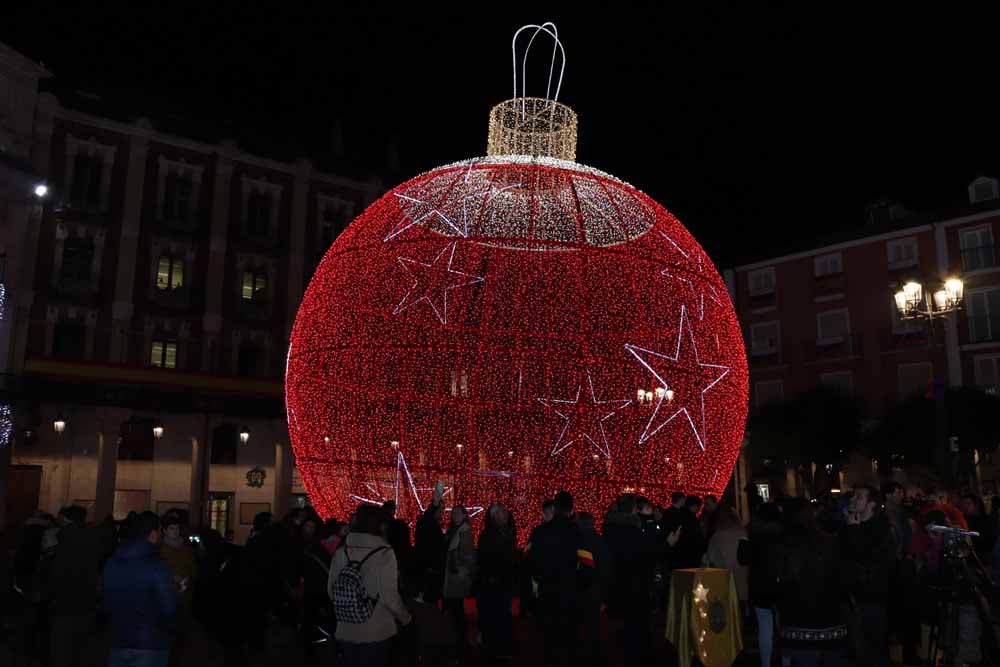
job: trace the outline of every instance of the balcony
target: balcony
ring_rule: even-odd
[[[920,323],[912,328],[884,329],[879,332],[880,348],[882,352],[891,352],[927,348],[930,344],[929,332],[926,323]]]
[[[750,307],[754,309],[777,305],[776,304],[776,290],[772,289],[769,291],[755,292],[750,292],[749,299]]]
[[[239,306],[239,313],[241,317],[251,320],[259,321],[271,319],[273,310],[271,301],[267,299],[240,299]]]
[[[86,204],[80,205],[67,202],[55,208],[53,212],[57,222],[72,222],[93,225],[105,226],[111,222],[111,216],[110,211],[96,204]]]
[[[814,286],[814,293],[817,295],[823,295],[845,291],[846,285],[846,276],[843,272],[839,272],[815,277]]]
[[[750,367],[754,369],[758,369],[779,366],[786,362],[786,355],[783,353],[782,346],[776,345],[769,348],[759,349],[755,349],[751,346],[748,346],[747,353],[749,361]]]
[[[831,360],[859,358],[862,354],[862,337],[858,334],[849,334],[841,336],[819,338],[812,342],[808,342],[803,345],[803,360],[807,363]]]
[[[974,271],[996,267],[995,249],[994,245],[983,245],[969,248],[962,248],[961,253],[963,271]]]
[[[187,308],[190,304],[190,289],[186,286],[169,289],[160,289],[155,287],[150,290],[150,299],[156,304],[170,308]]]

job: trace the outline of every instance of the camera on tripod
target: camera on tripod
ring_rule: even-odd
[[[954,558],[966,558],[971,554],[968,538],[978,538],[981,533],[942,525],[931,524],[926,527],[927,532],[942,534],[944,538],[944,553],[947,557]]]

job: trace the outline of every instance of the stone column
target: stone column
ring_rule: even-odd
[[[205,488],[206,452],[205,443],[196,436],[191,436],[191,443],[190,518],[193,527],[205,526],[206,520],[204,507],[208,489]]]
[[[114,361],[127,361],[128,333],[131,327],[131,319],[134,311],[133,300],[137,250],[141,225],[143,194],[151,126],[147,120],[141,119],[136,122],[138,133],[130,136],[124,200],[114,296],[112,307],[112,317],[111,348],[108,352],[108,358]]]
[[[205,312],[203,318],[203,368],[212,372],[210,348],[213,342],[218,346],[222,320],[222,305],[225,292],[225,265],[227,245],[227,236],[230,213],[229,208],[233,167],[233,155],[236,149],[230,144],[223,144],[217,154],[212,199],[210,223],[210,249],[205,284]]]
[[[282,442],[274,443],[275,466],[273,515],[280,518],[291,509],[291,496],[292,458],[290,444]]]
[[[97,476],[93,517],[95,521],[101,521],[107,516],[113,513],[115,496],[117,468],[117,433],[109,432],[106,427],[98,433]]]

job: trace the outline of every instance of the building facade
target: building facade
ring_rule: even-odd
[[[793,253],[738,266],[724,272],[745,336],[751,375],[751,414],[770,402],[786,399],[817,385],[833,385],[861,401],[869,418],[878,420],[891,406],[916,393],[925,394],[932,379],[951,387],[975,386],[994,391],[1000,382],[1000,264],[997,260],[996,238],[1000,232],[1000,204],[997,179],[979,178],[968,186],[969,204],[956,212],[914,216],[887,202],[872,208],[868,226],[850,238]],[[905,280],[916,279],[931,283],[952,275],[965,281],[965,308],[930,327],[926,322],[900,319],[892,295]]]
[[[51,512],[70,502],[89,506],[94,517],[180,506],[221,531],[245,538],[254,512],[283,513],[304,492],[295,472],[283,411],[283,374],[289,335],[301,296],[317,263],[336,235],[381,192],[380,184],[319,172],[307,160],[285,163],[246,153],[232,143],[208,144],[157,131],[147,119],[126,123],[74,110],[47,93],[17,98],[31,121],[28,157],[34,178],[48,186],[44,198],[28,196],[22,208],[21,245],[5,244],[4,251],[18,256],[18,271],[6,274],[7,300],[3,331],[9,352],[7,400],[11,412],[10,467],[6,484],[12,521],[34,506]]]

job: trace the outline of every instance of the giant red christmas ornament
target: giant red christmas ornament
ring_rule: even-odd
[[[305,294],[294,325],[287,364],[286,393],[289,428],[299,470],[314,505],[322,515],[346,518],[358,503],[396,500],[400,515],[412,521],[429,504],[436,481],[444,482],[446,505],[464,504],[474,516],[494,502],[508,506],[521,523],[534,523],[542,501],[563,488],[573,492],[578,508],[602,516],[617,495],[629,490],[665,504],[671,491],[722,494],[738,455],[747,409],[747,370],[742,336],[727,290],[706,253],[676,218],[646,195],[612,176],[550,154],[572,156],[575,149],[575,114],[555,101],[517,98],[493,109],[489,156],[432,170],[399,186],[374,203],[341,234],[323,258]]]

